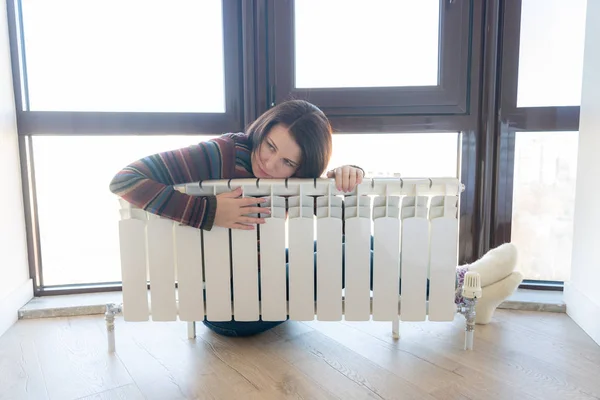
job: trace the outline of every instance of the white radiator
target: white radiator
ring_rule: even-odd
[[[365,321],[371,319],[381,321],[452,321],[457,311],[454,301],[458,242],[458,204],[462,186],[457,179],[415,179],[384,178],[364,180],[351,195],[336,191],[333,179],[258,180],[254,179],[218,180],[184,185],[177,189],[192,195],[220,194],[241,186],[245,197],[265,197],[269,201],[261,207],[271,207],[271,215],[264,215],[266,222],[253,231],[231,230],[215,226],[210,232],[181,225],[134,208],[122,200],[121,219],[119,224],[123,288],[123,313],[125,321],[199,321],[205,318],[212,321],[255,321],[306,320],[336,321],[340,320]],[[373,277],[371,283],[370,264],[371,235],[373,239]],[[289,249],[289,270],[286,278],[286,237]],[[342,252],[345,251],[345,280],[342,280]],[[313,262],[316,240],[316,268]],[[425,294],[429,279],[429,298]]]

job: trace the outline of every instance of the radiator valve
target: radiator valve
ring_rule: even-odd
[[[462,297],[469,299],[478,299],[482,297],[481,280],[480,274],[474,271],[470,271],[465,274],[464,279],[462,291]]]

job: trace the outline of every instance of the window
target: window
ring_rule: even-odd
[[[316,2],[301,0],[296,0],[294,9],[295,23],[295,88],[396,87],[407,86],[438,86],[439,30],[439,0],[409,1],[379,1],[376,7],[368,7],[363,1],[332,0]],[[415,63],[408,60],[420,60]]]
[[[186,134],[237,131],[243,127],[241,42],[241,3],[235,0],[176,0],[167,4],[158,0],[88,1],[66,0],[9,0],[9,10],[14,7],[16,30],[12,39],[19,58],[13,57],[13,67],[22,83],[16,101],[23,106],[18,110],[20,134],[100,134],[179,133]]]
[[[517,107],[575,106],[580,104],[586,12],[587,0],[575,0],[567,2],[556,0],[522,0],[518,79]]]
[[[469,75],[469,28],[472,16],[469,1],[452,2],[435,0],[410,1],[384,0],[373,3],[362,1],[323,0],[317,3],[309,0],[274,1],[270,10],[273,15],[271,60],[274,85],[271,94],[271,104],[290,98],[304,98],[320,106],[330,115],[378,114],[383,115],[451,113],[458,114],[467,112],[467,82]]]
[[[204,112],[223,113],[225,108],[222,5],[220,0],[177,0],[168,4],[154,0],[113,0],[101,1],[55,0],[50,1],[22,0],[25,54],[26,58],[30,111],[121,111],[144,112]]]
[[[121,282],[118,228],[119,214],[118,198],[109,191],[109,184],[113,176],[122,168],[131,162],[149,155],[186,146],[210,139],[206,136],[155,136],[151,137],[129,136],[110,137],[34,136],[33,141],[33,152],[36,169],[36,182],[43,281],[45,285],[58,285],[88,283]]]
[[[566,6],[554,0],[522,0],[491,3],[469,0],[377,0],[320,0],[245,1],[235,0],[176,0],[167,6],[157,0],[85,0],[8,0],[7,4],[14,85],[21,150],[35,160],[35,182],[29,180],[33,165],[22,156],[25,188],[38,184],[31,196],[27,196],[28,240],[31,260],[43,262],[43,282],[36,282],[36,294],[57,293],[42,287],[49,285],[119,281],[117,229],[118,203],[107,187],[112,176],[127,163],[151,153],[207,139],[211,135],[239,131],[267,109],[290,98],[308,99],[326,112],[336,132],[334,153],[329,168],[343,164],[358,164],[372,176],[459,176],[466,188],[461,195],[460,261],[471,263],[491,247],[511,238],[523,249],[520,267],[529,279],[564,279],[569,259],[568,211],[553,219],[555,202],[569,205],[568,191],[557,196],[548,176],[563,183],[564,165],[575,165],[571,150],[578,130],[579,88],[575,86],[581,58],[584,0]],[[565,152],[551,154],[557,143],[564,143]],[[487,101],[499,92],[501,104]],[[541,220],[545,230],[528,223]],[[70,167],[96,165],[97,170]],[[557,163],[545,163],[550,153]],[[548,262],[547,254],[559,254]],[[70,176],[67,184],[59,177]]]
[[[578,132],[517,132],[515,142],[514,187],[513,198],[512,242],[519,248],[518,268],[524,275],[525,279],[538,280],[561,281],[568,280],[570,276],[572,241],[578,146]]]
[[[564,3],[553,0],[520,0],[503,3],[502,74],[501,79],[500,136],[497,161],[495,232],[495,246],[511,239],[519,249],[518,267],[523,273],[526,280],[563,281],[570,278],[573,213],[574,204],[580,100],[587,1],[583,0]]]

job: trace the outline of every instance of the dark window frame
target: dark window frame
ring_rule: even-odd
[[[290,98],[301,98],[315,103],[328,115],[333,117],[341,116],[371,115],[380,117],[394,115],[439,115],[468,114],[470,110],[469,81],[471,72],[470,63],[470,36],[473,26],[473,0],[450,1],[440,0],[439,85],[430,86],[361,88],[322,88],[298,89],[294,87],[295,54],[294,49],[294,0],[279,0],[270,2],[267,12],[269,16],[270,62],[275,66],[270,71],[271,86],[269,89],[270,101],[272,105]]]
[[[500,81],[501,101],[498,114],[498,127],[496,136],[494,190],[493,202],[491,248],[511,241],[514,185],[515,140],[519,132],[539,132],[578,131],[580,106],[517,107],[518,79],[522,0],[503,1],[501,24],[502,28],[501,65],[502,70]],[[525,280],[520,287],[524,288],[542,290],[562,290],[564,282],[554,281],[545,281]]]
[[[501,118],[507,123],[509,128],[516,130],[535,131],[567,131],[578,130],[579,122],[579,106],[526,107],[517,107],[518,72],[519,62],[522,0],[504,1],[503,9],[504,19],[503,24],[502,75],[501,79],[502,89]]]
[[[243,3],[237,0],[223,0],[223,28],[225,103],[226,109],[224,113],[132,112],[116,112],[30,111],[27,98],[27,63],[23,49],[24,26],[21,10],[21,0],[8,0],[7,4],[10,32],[12,66],[17,113],[18,133],[22,135],[108,135],[141,134],[207,134],[215,132],[232,132],[242,130],[244,125],[244,110],[242,78],[242,28],[241,19]],[[20,82],[23,74],[23,86]]]
[[[472,262],[497,245],[510,240],[514,151],[514,135],[517,130],[558,130],[557,126],[572,126],[573,118],[569,109],[543,110],[510,108],[506,100],[512,83],[516,89],[515,64],[513,43],[518,34],[510,31],[508,19],[514,20],[514,6],[503,0],[487,0],[483,2],[468,0],[441,0],[442,4],[469,4],[472,19],[470,24],[468,78],[464,86],[469,105],[463,112],[447,114],[433,108],[423,108],[423,114],[372,114],[373,110],[365,107],[331,110],[323,107],[328,114],[336,131],[347,133],[393,133],[462,132],[462,144],[459,169],[466,191],[461,195],[459,263]],[[43,286],[43,280],[35,185],[34,157],[31,147],[31,135],[56,133],[65,135],[174,134],[212,134],[241,129],[269,108],[272,101],[273,88],[279,90],[274,79],[277,66],[273,52],[273,13],[275,0],[223,0],[238,13],[231,20],[236,29],[224,29],[237,44],[235,81],[239,85],[235,92],[236,116],[228,122],[200,114],[196,115],[149,113],[130,116],[125,113],[97,113],[75,116],[64,113],[32,113],[17,110],[30,271],[36,296],[45,295],[115,290],[121,289],[118,282],[95,283],[87,285]],[[9,28],[16,104],[22,102],[18,48],[18,25],[14,6],[20,0],[8,0]],[[554,114],[558,116],[553,125],[536,124],[536,113],[544,113],[543,117]],[[520,113],[529,113],[527,118],[519,118]]]

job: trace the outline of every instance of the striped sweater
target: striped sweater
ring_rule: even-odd
[[[216,179],[246,178],[253,177],[251,163],[252,141],[245,133],[228,133],[214,139],[184,148],[152,155],[136,161],[119,171],[110,183],[110,190],[132,204],[147,211],[176,221],[183,224],[207,230],[212,229],[217,204],[215,196],[197,197],[178,192],[172,185],[196,182],[203,180]]]

